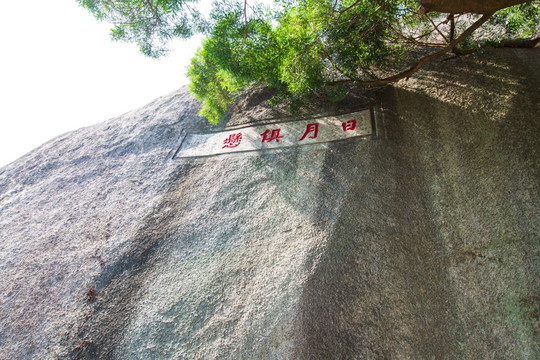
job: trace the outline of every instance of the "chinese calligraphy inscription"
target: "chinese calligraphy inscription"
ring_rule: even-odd
[[[356,127],[357,120],[355,119],[353,119],[342,123],[343,132],[344,131],[354,131]]]
[[[307,124],[307,128],[304,134],[300,139],[299,141],[301,141],[305,139],[308,134],[312,133],[314,134],[309,137],[312,139],[313,139],[317,138],[319,129],[319,124],[317,123],[309,123],[311,124]]]
[[[231,134],[228,138],[224,140],[224,146],[221,148],[234,148],[240,145],[242,138],[242,134],[241,132],[236,134]]]
[[[234,152],[255,151],[259,150],[291,147],[335,141],[356,137],[363,137],[373,134],[372,123],[372,112],[368,110],[349,114],[325,117],[316,119],[292,121],[239,128],[235,130],[227,130],[219,132],[203,134],[189,133],[182,140],[177,152],[177,157],[190,157],[207,156]]]
[[[280,135],[280,133],[281,129],[277,128],[279,129],[275,129],[271,130],[271,133],[270,137],[268,137],[268,133],[270,133],[270,131],[269,129],[260,135],[263,136],[262,141],[263,142],[270,142],[274,140],[277,142],[278,142],[284,137]]]

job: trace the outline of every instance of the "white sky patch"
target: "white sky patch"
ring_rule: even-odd
[[[87,10],[79,6],[75,0],[27,0],[23,1],[4,1],[0,3],[2,46],[0,61],[0,168],[62,133],[101,122],[142,106],[156,98],[175,90],[189,82],[185,75],[190,61],[201,42],[202,35],[188,40],[176,40],[170,44],[171,54],[158,60],[148,58],[141,54],[136,45],[111,41],[109,33],[110,24],[97,22]],[[204,13],[208,14],[212,0],[201,0],[198,5]],[[262,3],[270,4],[272,0],[263,0]]]
[[[2,51],[0,71],[0,168],[54,137],[71,130],[101,122],[139,107],[188,83],[185,73],[190,60],[201,41],[201,36],[185,41],[172,42],[170,56],[157,60],[148,58],[140,54],[136,45],[110,41],[109,24],[97,22],[87,10],[78,6],[75,0],[26,0],[22,1],[5,1],[0,4],[2,44]]]

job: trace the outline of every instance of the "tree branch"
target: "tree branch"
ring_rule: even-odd
[[[518,48],[531,48],[535,47],[539,42],[540,44],[540,37],[536,37],[538,38],[528,39],[519,39],[505,40],[501,41],[499,47]]]
[[[438,27],[428,15],[426,14],[423,15],[427,18],[434,28],[442,37],[447,43],[450,42],[446,36],[440,31]]]
[[[452,0],[420,0],[422,7],[426,13],[431,11],[445,13],[468,13],[487,14],[491,14],[503,8],[531,1],[532,0]]]
[[[422,58],[407,70],[395,75],[385,78],[376,80],[355,82],[351,80],[343,80],[328,82],[324,85],[331,86],[336,86],[349,84],[353,84],[360,87],[382,85],[396,82],[404,78],[408,78],[420,69],[426,63],[442,56],[454,48],[458,44],[464,40],[487,21],[493,14],[485,14],[468,28],[457,38],[446,45],[445,47]]]
[[[461,56],[469,55],[488,47],[499,48],[532,48],[536,46],[540,41],[540,37],[530,39],[520,39],[504,40],[497,43],[487,43],[477,48],[473,49],[461,50],[457,46],[452,49],[452,52],[456,55],[451,57],[443,60],[445,61],[452,60]]]

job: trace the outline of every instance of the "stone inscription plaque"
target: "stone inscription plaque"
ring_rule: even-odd
[[[291,121],[231,129],[212,133],[187,133],[182,141],[173,158],[199,157],[230,153],[293,147],[341,140],[372,135],[373,131],[372,124],[372,113],[370,109],[343,115],[330,116],[306,120]]]

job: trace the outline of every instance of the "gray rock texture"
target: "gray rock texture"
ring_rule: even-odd
[[[294,116],[321,115],[352,111],[372,105],[376,110],[377,135],[374,139],[354,140],[288,149],[190,159],[172,159],[182,129],[213,130],[197,114],[199,106],[184,88],[123,116],[58,137],[0,171],[0,359],[506,359],[531,359],[540,357],[540,187],[540,93],[540,48],[524,50],[504,49],[432,64],[409,80],[338,104],[311,103]],[[241,99],[223,127],[293,117],[282,110],[264,105],[269,95],[264,90]]]

